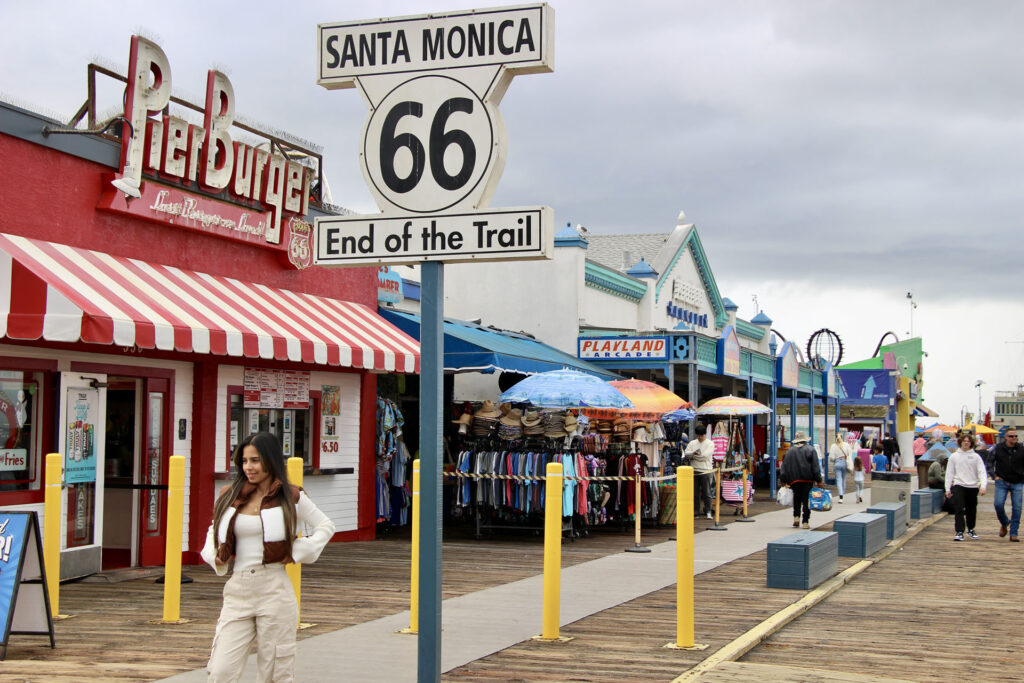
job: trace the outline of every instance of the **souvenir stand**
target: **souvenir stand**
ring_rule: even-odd
[[[750,504],[753,500],[754,490],[752,480],[753,463],[746,447],[747,442],[744,425],[741,421],[734,421],[733,417],[772,413],[771,409],[755,401],[730,395],[710,400],[697,409],[697,414],[701,416],[727,416],[729,420],[720,420],[716,425],[712,438],[716,445],[716,466],[718,470],[720,485],[719,495],[726,504],[733,506],[737,515],[743,506],[744,472],[747,473],[746,488],[747,492],[746,503]]]
[[[678,467],[690,465],[684,454],[688,439],[686,433],[686,424],[694,419],[695,413],[691,408],[681,408],[662,415],[661,423],[665,437],[661,452],[662,476],[669,477],[673,475]],[[675,524],[677,489],[676,480],[662,481],[659,492],[660,506],[658,524],[669,525]]]
[[[411,457],[403,437],[404,417],[397,401],[378,395],[376,416],[375,469],[376,522],[382,528],[404,526],[410,522],[411,488]]]
[[[586,481],[576,482],[576,476],[586,476],[586,466],[575,439],[577,423],[574,415],[564,410],[542,410],[514,407],[512,403],[495,404],[488,399],[478,406],[464,403],[452,425],[456,432],[450,437],[455,453],[455,470],[452,474],[458,479],[454,504],[454,514],[472,515],[477,538],[482,538],[484,530],[513,529],[540,532],[544,529],[545,489],[545,473],[548,462],[562,463],[565,476],[563,494],[563,532],[573,539],[576,535],[573,518],[588,512]]]
[[[633,478],[638,474],[643,478],[639,513],[643,519],[659,523],[674,523],[675,489],[674,484],[666,484],[664,477],[673,473],[675,465],[667,465],[671,471],[666,473],[666,450],[677,458],[681,458],[680,440],[684,438],[678,422],[692,419],[691,404],[672,392],[652,382],[632,379],[608,382],[632,401],[632,408],[608,409],[585,408],[581,411],[591,419],[591,432],[599,437],[603,432],[612,434],[607,449],[600,451],[600,441],[593,446],[595,453],[602,455],[616,474]],[[635,486],[622,481],[615,487],[620,495],[615,499],[614,518],[624,524],[634,520],[635,506],[629,505],[629,498],[635,498]],[[621,457],[617,464],[611,461],[624,449],[636,458],[635,462],[627,459],[624,467]],[[622,490],[627,490],[624,507],[621,500]],[[674,417],[666,422],[662,418],[671,413]]]

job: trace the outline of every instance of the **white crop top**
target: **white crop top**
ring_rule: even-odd
[[[251,567],[262,565],[264,548],[263,541],[263,527],[260,515],[237,514],[234,525],[235,543],[235,558],[234,567],[235,571]]]

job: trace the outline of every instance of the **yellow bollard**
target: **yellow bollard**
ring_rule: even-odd
[[[714,511],[714,522],[717,527],[719,523],[720,503],[721,469],[716,467],[715,472],[715,488]]]
[[[719,525],[720,511],[721,485],[721,467],[716,467],[714,471],[714,522],[713,526],[707,528],[708,531],[720,531],[727,530],[726,527]]]
[[[413,460],[412,469],[412,498],[411,502],[412,512],[411,530],[412,536],[411,546],[410,599],[410,627],[401,630],[397,633],[408,634],[418,634],[418,598],[419,576],[419,524],[420,480],[420,459]]]
[[[546,465],[545,500],[545,532],[544,555],[543,592],[542,634],[533,639],[550,642],[566,642],[572,638],[559,637],[560,617],[560,589],[563,475],[563,464],[551,462]]]
[[[635,479],[635,502],[634,506],[635,530],[635,542],[634,547],[626,549],[626,552],[643,553],[647,553],[652,552],[650,548],[641,547],[641,509],[642,505],[641,490],[641,474],[637,473]]]
[[[699,645],[694,642],[694,528],[692,515],[682,513],[689,510],[693,503],[693,485],[694,475],[692,466],[677,468],[676,532],[677,592],[677,626],[676,641],[665,645],[666,648],[700,650],[705,649],[708,645]]]
[[[289,482],[295,486],[301,487],[303,482],[303,459],[298,457],[290,457],[287,461],[287,471]],[[297,606],[301,616],[301,564],[290,563],[286,565],[286,570],[292,583],[296,598]],[[303,625],[299,617],[299,628],[307,628],[311,625]]]
[[[745,467],[742,471],[742,497],[742,517],[736,521],[740,522],[753,522],[757,521],[748,516],[748,477],[749,469]]]
[[[51,615],[54,619],[63,618],[59,613],[60,542],[60,534],[62,507],[61,503],[62,457],[59,453],[51,453],[46,456],[46,469],[44,499],[44,530],[43,534],[44,548],[44,560]]]
[[[175,455],[169,458],[168,482],[167,527],[165,558],[163,612],[162,623],[184,623],[180,618],[181,563],[182,550],[184,483],[185,456]]]

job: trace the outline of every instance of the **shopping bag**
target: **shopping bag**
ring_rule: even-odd
[[[832,496],[831,491],[821,488],[815,487],[811,489],[809,500],[809,505],[811,510],[820,511],[828,511],[832,509]]]
[[[777,492],[776,499],[779,504],[787,507],[792,506],[793,498],[793,493],[791,488],[787,486],[782,486]]]

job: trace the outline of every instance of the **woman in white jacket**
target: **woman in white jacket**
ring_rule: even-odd
[[[201,557],[221,575],[233,568],[232,575],[224,586],[222,610],[216,627],[211,655],[207,668],[209,682],[238,681],[250,650],[255,643],[257,659],[257,681],[293,681],[293,676],[298,609],[293,587],[285,569],[287,562],[306,563],[314,562],[335,531],[334,523],[317,508],[303,491],[289,483],[279,440],[272,433],[260,432],[243,439],[234,453],[236,478],[222,489],[215,504],[213,525],[209,529]],[[298,539],[297,531],[303,527],[312,531]]]
[[[976,516],[978,496],[985,494],[987,483],[987,474],[983,461],[974,450],[974,437],[968,433],[958,438],[959,449],[950,456],[946,468],[945,483],[946,497],[950,499],[954,507],[956,533],[953,541],[963,541],[965,529],[969,538],[976,540],[980,538],[975,531]]]
[[[838,496],[838,502],[842,504],[845,493],[847,473],[852,469],[852,463],[850,457],[852,450],[850,446],[844,441],[840,435],[837,435],[834,443],[830,446],[828,458],[829,466],[834,471]]]

